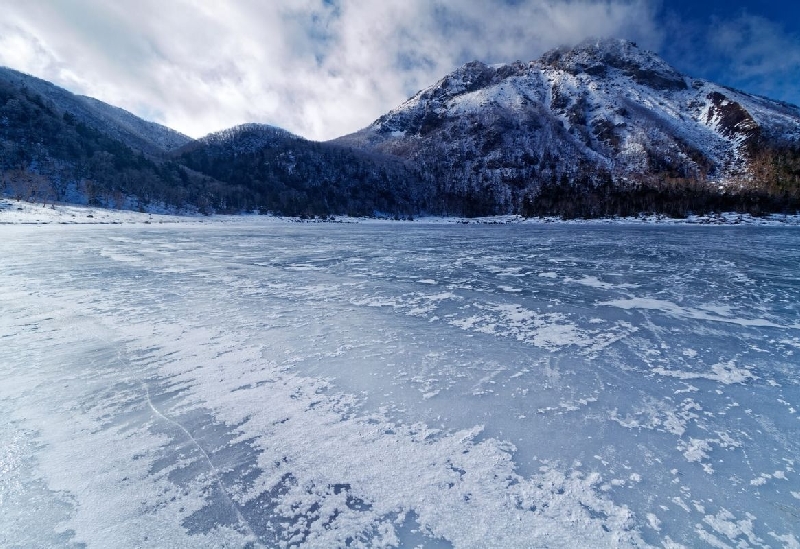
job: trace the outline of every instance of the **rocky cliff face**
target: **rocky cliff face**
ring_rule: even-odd
[[[417,163],[435,187],[444,210],[468,206],[484,211],[519,211],[525,201],[534,199],[541,189],[555,184],[590,188],[612,183],[617,189],[653,179],[700,182],[719,187],[748,180],[753,156],[764,147],[796,146],[800,141],[800,110],[795,106],[762,98],[683,75],[660,58],[628,41],[610,39],[586,41],[574,48],[553,49],[534,62],[491,66],[476,62],[466,64],[357,133],[338,139],[339,143],[396,155]]]

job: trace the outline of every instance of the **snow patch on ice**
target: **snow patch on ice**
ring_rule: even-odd
[[[588,275],[579,279],[575,279],[567,277],[563,280],[566,282],[571,282],[594,288],[607,290],[614,289],[625,289],[638,288],[639,284],[622,283],[624,284],[615,284],[601,281],[595,276],[588,276]]]
[[[754,531],[754,522],[756,517],[749,513],[745,513],[745,518],[737,520],[731,512],[723,507],[716,515],[705,515],[703,522],[710,526],[715,533],[725,536],[730,542],[735,543],[737,547],[741,547],[742,538],[744,538],[751,544],[755,546],[763,546],[763,540],[756,535]]]
[[[782,535],[780,535],[774,532],[770,532],[770,535],[782,543],[785,549],[800,549],[800,543],[793,533],[789,533]]]
[[[687,308],[668,301],[650,298],[632,298],[628,299],[619,299],[600,302],[596,305],[616,307],[627,310],[635,309],[659,311],[674,317],[689,319],[729,323],[747,327],[767,327],[800,329],[800,325],[796,324],[788,326],[779,325],[765,319],[758,318],[750,319],[722,316],[715,314],[711,314],[701,308]]]
[[[738,367],[732,359],[726,363],[719,363],[712,365],[710,372],[703,372],[672,370],[659,366],[652,369],[654,373],[683,380],[698,379],[705,379],[718,382],[726,385],[733,384],[742,384],[759,379],[751,370],[745,367]]]

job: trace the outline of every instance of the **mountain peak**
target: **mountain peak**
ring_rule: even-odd
[[[624,63],[628,64],[645,65],[653,64],[654,61],[664,63],[657,55],[649,51],[640,49],[636,43],[624,39],[610,38],[589,38],[574,46],[561,46],[548,51],[540,59],[547,64],[570,63],[603,63],[617,65]]]
[[[295,138],[300,139],[300,137],[286,130],[268,124],[258,123],[246,123],[211,133],[197,140],[206,144],[210,144],[227,142],[248,143],[259,143],[277,138]]]
[[[583,41],[573,48],[561,47],[548,51],[540,59],[540,63],[547,67],[563,70],[574,75],[584,73],[596,76],[604,76],[616,70],[640,84],[659,90],[685,90],[687,86],[684,76],[656,54],[650,51],[640,49],[634,42],[613,38],[593,39]]]
[[[750,178],[754,151],[800,143],[800,110],[683,75],[657,55],[623,39],[590,39],[573,47],[552,49],[536,61],[489,66],[479,62],[467,63],[383,116],[361,132],[339,139],[340,143],[402,157],[436,174],[438,186],[448,196],[483,196],[486,188],[492,189],[485,203],[478,204],[481,211],[519,211],[526,199],[549,185],[604,185],[610,180],[623,187],[634,181],[673,180],[706,182],[726,185]]]

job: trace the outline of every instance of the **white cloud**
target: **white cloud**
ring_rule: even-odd
[[[267,122],[311,138],[326,139],[359,129],[421,88],[434,82],[460,64],[473,59],[494,62],[534,59],[549,47],[578,42],[588,36],[623,36],[656,50],[663,39],[656,22],[655,3],[649,0],[499,0],[480,2],[465,0],[290,0],[217,2],[213,0],[60,0],[29,2],[0,0],[4,23],[0,27],[0,63],[39,76],[75,91],[96,97],[195,136],[247,121]]]
[[[709,43],[716,53],[730,60],[733,76],[741,78],[766,77],[775,74],[800,69],[800,38],[787,33],[780,24],[759,16],[744,14],[735,19],[724,21],[717,20],[709,36]]]

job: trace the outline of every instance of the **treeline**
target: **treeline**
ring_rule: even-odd
[[[559,216],[566,219],[634,216],[640,214],[661,214],[681,219],[689,215],[717,212],[731,212],[746,213],[757,216],[772,213],[797,213],[800,209],[800,148],[761,149],[752,159],[752,173],[721,185],[697,179],[667,177],[659,175],[631,177],[616,181],[608,174],[602,174],[593,183],[586,178],[576,181],[565,178],[544,183],[523,201],[521,214],[527,217],[546,216]]]

